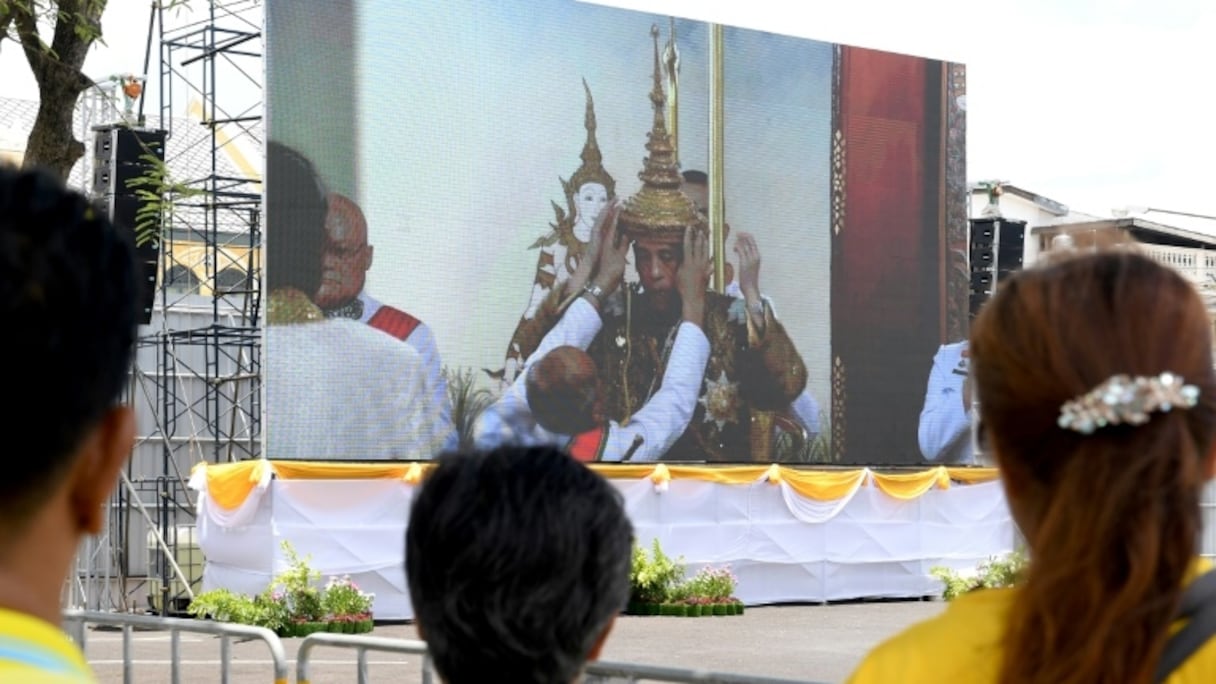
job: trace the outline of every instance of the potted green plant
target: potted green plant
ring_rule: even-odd
[[[680,584],[684,574],[682,557],[673,560],[664,553],[657,538],[652,542],[650,555],[639,545],[635,543],[631,563],[631,593],[627,612],[636,615],[669,615],[674,614],[670,608],[664,611],[662,605],[677,603],[680,597],[672,595],[672,590]]]
[[[226,589],[218,589],[195,595],[186,611],[191,615],[200,618],[208,618],[221,622],[229,622],[246,624],[252,623],[255,612],[253,599],[241,594],[237,594]]]
[[[979,564],[973,573],[963,574],[943,566],[935,566],[930,569],[930,574],[943,582],[942,598],[949,601],[963,594],[982,588],[999,588],[1011,586],[1020,579],[1028,563],[1028,558],[1021,548],[1000,557],[991,557]]]

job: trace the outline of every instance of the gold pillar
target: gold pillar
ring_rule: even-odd
[[[723,26],[719,24],[709,24],[710,79],[709,164],[708,174],[709,178],[709,222],[713,253],[713,288],[723,294],[726,286],[725,277],[724,156],[724,85],[723,62]]]
[[[667,94],[667,126],[675,151],[675,161],[679,165],[679,82],[680,56],[676,40],[674,16],[670,18],[669,38],[666,44],[663,55],[664,69],[666,74]]]

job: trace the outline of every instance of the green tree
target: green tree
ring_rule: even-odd
[[[92,45],[101,38],[101,17],[108,0],[0,0],[0,50],[6,38],[17,43],[24,54],[39,87],[39,109],[26,146],[24,166],[43,166],[65,180],[74,164],[84,153],[84,144],[74,138],[73,115],[78,96],[93,83],[83,72],[84,61]]]

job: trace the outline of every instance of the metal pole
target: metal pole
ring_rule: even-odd
[[[150,6],[150,12],[146,42],[144,64],[142,73],[144,77],[144,88],[140,95],[137,119],[138,125],[143,126],[145,121],[144,112],[144,106],[146,98],[146,88],[148,71],[150,66],[150,56],[152,44],[153,32],[159,8],[159,2],[152,2]]]
[[[170,635],[171,659],[171,684],[181,684],[180,675],[180,632],[174,628]]]
[[[124,684],[134,684],[133,661],[133,657],[131,639],[131,625],[122,625],[123,679]]]
[[[231,658],[230,647],[230,640],[226,634],[221,637],[221,649],[220,653],[221,665],[221,684],[230,684],[230,662]]]
[[[719,24],[709,24],[710,68],[710,106],[709,167],[709,221],[713,252],[714,288],[719,293],[725,293],[725,231],[724,202],[724,85],[723,62],[723,27]]]

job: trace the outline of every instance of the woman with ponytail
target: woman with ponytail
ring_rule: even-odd
[[[1216,471],[1216,377],[1213,372],[1211,320],[1197,292],[1176,272],[1130,250],[1103,250],[1023,271],[1005,282],[973,323],[970,345],[973,382],[980,409],[980,438],[1000,469],[1011,512],[1028,544],[1031,561],[1021,582],[1013,588],[976,591],[955,599],[941,616],[912,627],[874,650],[854,674],[850,682],[963,682],[1011,684],[1101,683],[1106,684],[1194,684],[1216,682],[1216,638],[1203,641],[1185,657],[1165,645],[1188,621],[1179,615],[1185,590],[1212,565],[1198,558],[1201,489]],[[1191,587],[1189,597],[1212,580],[1211,576]]]

